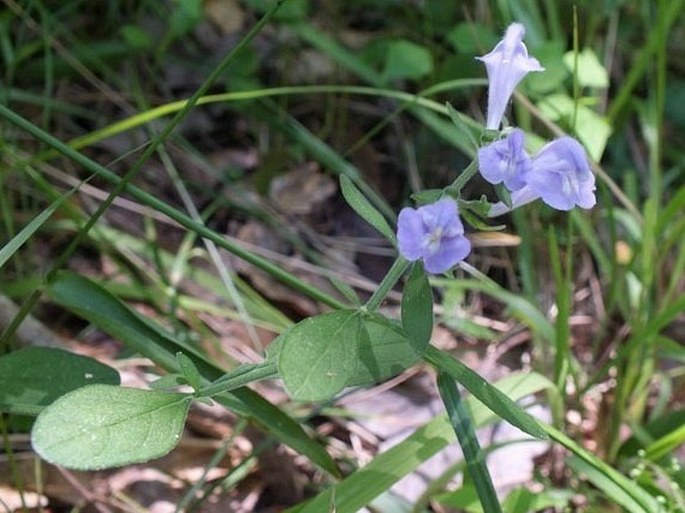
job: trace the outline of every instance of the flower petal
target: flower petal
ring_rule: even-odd
[[[489,144],[479,149],[478,154],[479,169],[484,179],[493,184],[504,182],[505,186],[512,192],[523,188],[526,184],[526,176],[531,168],[531,161],[529,155],[524,149],[524,132],[519,129],[514,129],[507,137]]]
[[[459,262],[465,259],[471,251],[471,243],[466,237],[462,235],[443,239],[438,250],[435,253],[425,256],[423,260],[425,270],[432,274],[440,274],[447,271]]]
[[[486,66],[489,82],[487,119],[486,128],[495,130],[499,129],[500,124],[510,98],[519,82],[530,72],[544,70],[537,59],[528,56],[528,51],[522,40],[526,30],[521,23],[513,23],[508,28],[502,41],[499,42],[491,52],[479,58]]]
[[[421,214],[418,210],[408,207],[400,211],[398,218],[398,230],[397,235],[399,250],[402,256],[410,261],[415,261],[422,257],[423,249],[423,242],[426,232]]]
[[[539,194],[543,201],[554,208],[561,210],[569,210],[577,206],[584,208],[591,208],[596,204],[595,189],[595,178],[589,166],[585,151],[580,143],[571,137],[562,137],[551,142],[542,148],[532,161],[532,168],[527,180],[530,187]]]

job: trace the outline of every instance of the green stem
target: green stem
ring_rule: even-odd
[[[461,399],[460,394],[454,379],[445,373],[439,372],[437,378],[437,385],[451,423],[463,452],[468,471],[472,479],[484,511],[488,513],[501,513],[502,511],[494,486],[485,461],[485,457],[477,438],[470,412]]]
[[[278,377],[278,371],[276,362],[271,361],[267,361],[259,364],[248,364],[242,365],[201,389],[197,393],[198,397],[209,397],[234,390],[250,383],[267,379],[273,379]]]
[[[452,184],[448,186],[445,190],[448,194],[459,197],[463,188],[479,171],[477,159],[474,159],[457,177]]]
[[[410,263],[402,257],[398,257],[383,279],[367,302],[365,308],[370,311],[374,311],[377,310],[383,300],[408,268]]]

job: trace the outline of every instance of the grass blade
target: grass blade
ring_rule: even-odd
[[[0,249],[0,269],[19,249],[51,216],[75,190],[71,190],[55,200],[48,207],[35,217],[16,235]]]
[[[471,416],[461,399],[457,386],[452,377],[443,372],[439,372],[437,378],[438,389],[448,414],[452,426],[455,432],[465,458],[468,470],[470,474],[484,510],[489,513],[501,513],[502,509],[498,499],[485,461],[485,457],[478,441]]]

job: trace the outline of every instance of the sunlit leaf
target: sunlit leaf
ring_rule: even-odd
[[[106,385],[92,385],[71,392],[54,402],[39,415],[32,431],[32,444],[37,453],[47,461],[74,469],[93,470],[147,461],[169,453],[179,442],[192,396],[185,394],[150,391]]]

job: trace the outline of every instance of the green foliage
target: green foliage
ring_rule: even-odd
[[[387,54],[385,65],[382,77],[384,82],[388,82],[399,79],[418,79],[432,72],[433,68],[433,62],[431,54],[427,48],[407,40],[390,41],[386,50]]]
[[[286,513],[318,513],[326,507],[334,496],[337,513],[356,513],[403,477],[416,469],[423,463],[443,449],[455,439],[454,432],[446,416],[442,414],[415,430],[409,437],[386,451],[378,455],[369,463],[351,474],[333,486],[333,490],[327,489],[305,504],[288,509]],[[514,401],[546,389],[552,384],[543,377],[534,373],[513,374],[494,384],[494,387]],[[495,420],[489,410],[471,397],[466,403],[472,413],[474,424],[481,427]]]
[[[485,457],[480,447],[471,416],[460,397],[459,391],[451,375],[439,371],[437,381],[438,389],[452,426],[456,434],[463,452],[469,474],[475,488],[484,511],[495,513],[501,513],[502,509],[485,462]]]
[[[357,370],[359,349],[361,345],[370,343],[368,333],[364,328],[361,312],[354,310],[344,310],[306,319],[285,333],[278,361],[279,372],[290,395],[297,400],[319,401],[331,398],[351,381]]]
[[[12,352],[0,357],[0,411],[8,413],[31,415],[36,415],[61,396],[87,385],[100,384],[119,385],[119,375],[117,371],[93,359],[56,348],[32,347]]]
[[[445,353],[430,346],[425,355],[425,359],[446,375],[457,381],[487,407],[500,417],[529,435],[541,439],[548,439],[547,435],[540,424],[507,396],[503,394],[475,372],[462,363]]]
[[[176,339],[149,319],[145,319],[97,284],[73,273],[61,272],[48,284],[48,291],[55,302],[82,317],[119,340],[135,351],[150,358],[163,368],[173,373],[180,373],[176,356],[179,351],[191,359],[202,375],[207,384],[222,377],[225,373],[195,348]],[[305,455],[322,468],[333,474],[337,474],[337,468],[322,446],[306,435],[304,431],[292,418],[251,390],[243,387],[233,390],[230,395],[224,394],[215,398],[220,404],[255,420],[280,440]]]
[[[202,0],[175,0],[173,3],[173,8],[170,20],[170,29],[174,37],[179,37],[185,35],[195,27],[203,17],[202,4]]]

